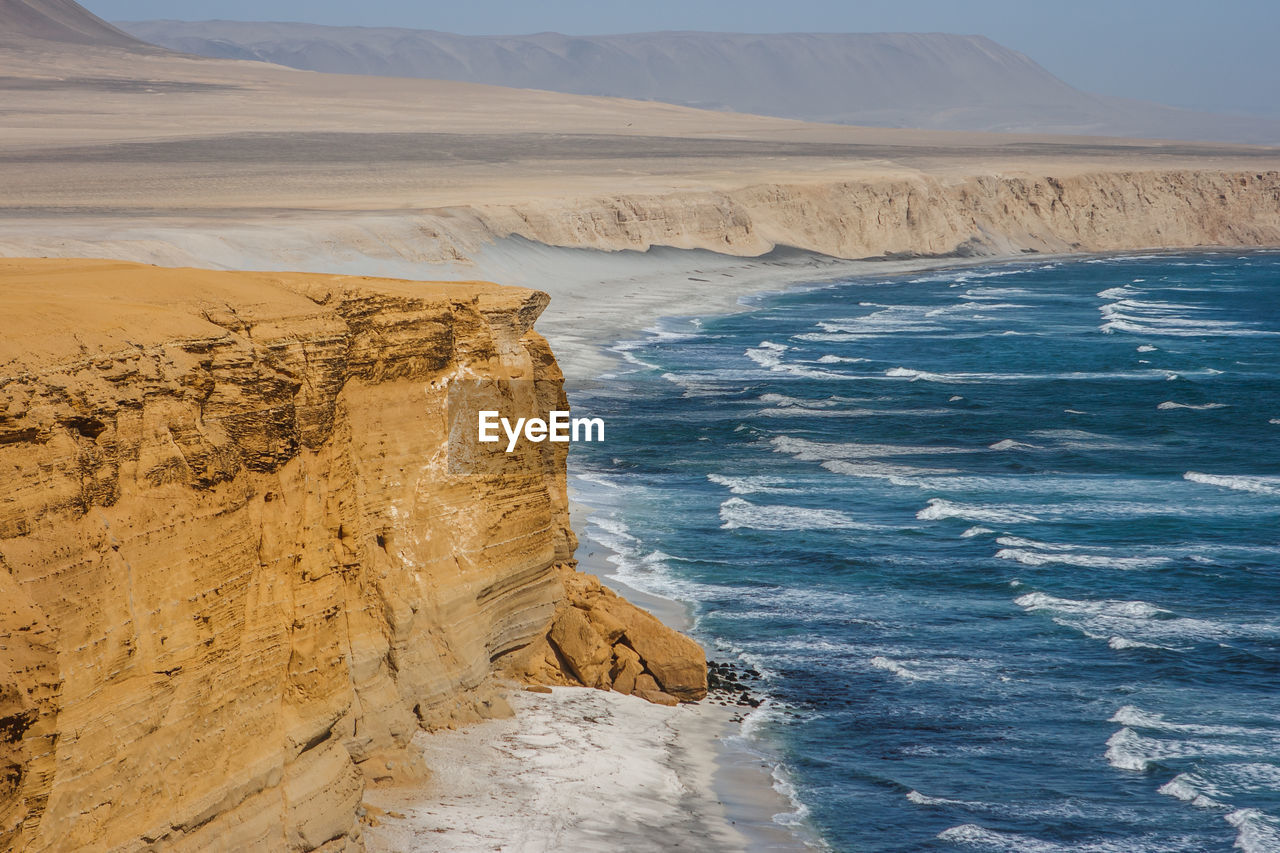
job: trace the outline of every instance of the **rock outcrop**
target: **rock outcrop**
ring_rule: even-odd
[[[547,302],[544,293],[486,284],[431,284],[332,276],[173,270],[103,261],[0,261],[0,765],[0,848],[28,850],[360,850],[358,812],[365,784],[422,776],[406,747],[416,731],[509,712],[494,675],[551,634],[590,642],[604,624],[611,642],[582,656],[581,673],[595,684],[650,671],[667,694],[691,699],[703,671],[689,648],[599,591],[585,593],[619,622],[566,606],[564,588],[597,590],[566,567],[576,544],[568,525],[563,444],[526,444],[487,467],[460,470],[450,464],[449,386],[476,379],[469,402],[485,404],[484,392],[524,394],[543,409],[565,405],[560,372],[533,322]]]
[[[705,653],[698,644],[602,585],[598,578],[561,566],[558,571],[566,593],[558,607],[548,632],[508,661],[509,671],[514,677],[539,685],[577,685],[621,692],[661,704],[697,701],[706,696],[708,679]]]

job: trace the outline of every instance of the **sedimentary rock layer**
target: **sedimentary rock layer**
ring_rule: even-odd
[[[562,445],[524,445],[495,471],[455,473],[448,464],[447,385],[461,378],[518,380],[539,406],[564,405],[559,370],[532,323],[547,302],[543,293],[485,284],[438,285],[345,277],[170,270],[98,261],[0,261],[0,756],[0,848],[42,851],[126,849],[359,850],[358,809],[365,783],[419,773],[405,749],[417,729],[503,713],[491,676],[507,655],[544,635],[564,590],[555,566],[571,558]]]
[[[1094,252],[1212,246],[1280,246],[1280,171],[1273,169],[1065,169],[1042,172],[940,175],[921,172],[839,179],[768,179],[728,188],[670,188],[607,194],[556,195],[397,212],[326,214],[244,221],[213,216],[156,229],[151,219],[122,217],[61,221],[55,233],[45,222],[0,224],[0,254],[101,255],[168,264],[184,263],[230,267],[349,268],[380,266],[408,273],[426,263],[465,266],[497,241],[514,235],[544,245],[611,251],[671,247],[753,257],[783,246],[849,259],[928,256],[1007,256],[1030,252]]]
[[[991,174],[949,178],[922,174],[850,181],[772,182],[721,191],[680,191],[649,195],[597,196],[478,208],[475,214],[485,235],[516,235],[551,245],[614,250],[669,246],[754,256],[783,245],[851,259],[890,255],[1007,254],[1020,252],[1110,251],[1140,248],[1280,244],[1280,171],[1171,170],[1167,171],[1068,171],[1058,176]]]

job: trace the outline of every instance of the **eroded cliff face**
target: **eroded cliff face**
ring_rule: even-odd
[[[1176,169],[1143,171],[1063,170],[1057,176],[1019,173],[937,175],[921,173],[843,181],[820,180],[759,183],[722,191],[674,191],[661,194],[565,199],[475,209],[481,230],[495,236],[517,235],[549,245],[615,250],[668,246],[743,255],[759,255],[781,245],[852,259],[886,256],[1005,255],[1023,252],[1107,251],[1152,248],[1280,245],[1280,172]],[[445,221],[433,233],[443,244],[442,259],[475,251],[461,230]]]
[[[344,277],[170,270],[98,261],[0,261],[0,701],[0,850],[359,849],[358,809],[365,783],[420,773],[405,748],[418,729],[504,713],[491,675],[507,656],[545,635],[564,590],[556,568],[573,555],[564,484],[564,444],[524,444],[498,471],[454,473],[448,464],[446,386],[458,378],[523,379],[545,408],[564,403],[559,370],[532,322],[547,303],[543,293],[484,284],[437,285]]]
[[[111,257],[171,265],[313,269],[365,269],[418,270],[423,264],[469,265],[497,241],[514,236],[550,246],[611,251],[674,247],[752,258],[783,246],[849,259],[907,256],[1015,256],[1025,252],[1093,252],[1221,246],[1280,246],[1280,174],[1271,158],[1259,158],[1259,168],[1102,168],[1086,162],[1041,169],[970,162],[952,172],[888,168],[878,173],[853,168],[847,176],[777,174],[721,178],[713,188],[704,181],[647,191],[630,187],[615,194],[573,193],[525,196],[516,201],[419,208],[393,213],[344,213],[339,217],[276,218],[246,225],[242,211],[229,219],[211,218],[157,230],[151,220],[121,217],[62,224],[53,233],[45,226],[0,225],[0,255]]]

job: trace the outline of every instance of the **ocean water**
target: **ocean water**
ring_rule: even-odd
[[[754,298],[742,314],[666,320],[643,339],[618,346],[627,363],[605,381],[570,393],[575,407],[608,420],[606,444],[574,446],[570,463],[576,497],[596,509],[582,548],[607,545],[625,583],[695,603],[697,633],[720,658],[746,661],[764,673],[765,704],[745,720],[739,745],[767,755],[796,809],[775,819],[809,828],[838,851],[1280,851],[1280,252],[1132,256],[1025,262],[834,283]]]

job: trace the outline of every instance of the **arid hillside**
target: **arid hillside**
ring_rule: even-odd
[[[408,29],[322,26],[294,23],[139,21],[119,24],[125,30],[151,43],[202,56],[258,60],[322,72],[441,79],[658,101],[703,108],[845,124],[983,131],[1085,134],[1280,143],[1280,122],[1209,114],[1081,92],[1059,79],[1028,57],[982,36],[933,33],[811,33],[765,34],[669,32],[574,37],[551,32],[520,36],[472,36]]]

